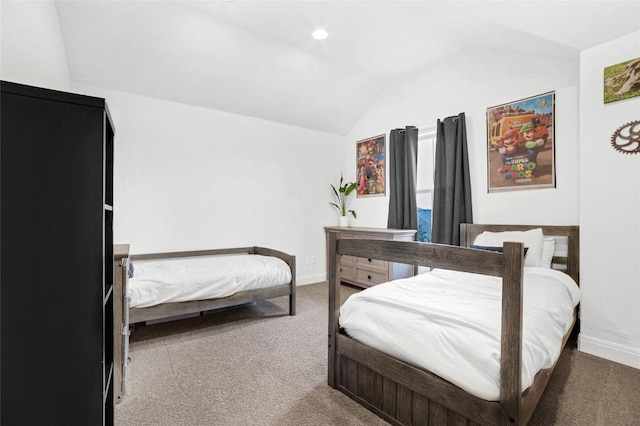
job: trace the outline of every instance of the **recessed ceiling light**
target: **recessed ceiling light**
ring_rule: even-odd
[[[316,29],[312,34],[313,38],[320,40],[326,39],[328,36],[328,32],[322,29]]]

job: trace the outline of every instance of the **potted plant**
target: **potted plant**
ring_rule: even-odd
[[[340,226],[348,226],[348,218],[347,214],[350,213],[354,218],[358,218],[355,211],[351,209],[347,210],[352,199],[354,192],[357,187],[357,183],[353,182],[344,182],[342,174],[337,188],[332,184],[330,185],[333,191],[334,197],[336,202],[330,202],[329,204],[335,207],[340,213]]]

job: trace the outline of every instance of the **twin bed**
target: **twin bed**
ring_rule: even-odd
[[[576,226],[519,226],[462,224],[461,229],[461,247],[411,242],[356,240],[341,240],[335,232],[328,237],[329,321],[328,383],[391,423],[399,425],[473,424],[526,424],[531,417],[576,321],[576,311],[579,300],[579,232]],[[376,286],[352,295],[342,306],[340,297],[339,258],[341,254],[435,268],[418,276]],[[467,248],[474,245],[481,249]]]
[[[164,253],[131,255],[127,296],[129,320],[131,324],[192,314],[284,296],[289,296],[289,314],[296,315],[296,305],[295,257],[276,250],[256,246],[252,247]]]

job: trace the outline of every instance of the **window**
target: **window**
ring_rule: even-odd
[[[424,128],[419,128],[418,137],[417,170],[417,183],[416,196],[418,211],[418,236],[417,240],[423,242],[431,242],[431,226],[434,184],[435,149],[436,143],[436,127],[426,127]]]

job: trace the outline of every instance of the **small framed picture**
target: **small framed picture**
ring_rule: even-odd
[[[379,196],[385,195],[386,187],[386,154],[385,147],[386,135],[383,134],[366,139],[361,140],[356,143],[356,159],[357,197]]]
[[[628,61],[613,65],[604,68],[604,104],[630,98],[635,97],[640,95],[640,58],[636,58]]]

